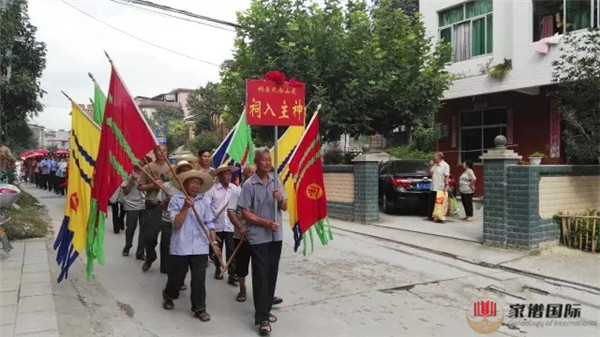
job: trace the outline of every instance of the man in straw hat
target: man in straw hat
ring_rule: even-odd
[[[217,181],[209,191],[205,195],[210,206],[216,228],[217,235],[220,239],[219,248],[222,250],[225,244],[227,258],[229,261],[234,249],[234,227],[227,215],[226,209],[231,198],[235,195],[239,194],[239,187],[231,183],[232,173],[239,169],[233,166],[222,165],[217,169],[212,171],[212,175],[217,177]],[[237,279],[235,269],[235,264],[231,263],[228,268],[228,283],[232,285],[237,285]],[[214,259],[215,268],[215,278],[219,280],[223,279],[221,272],[222,267],[220,260]]]
[[[269,149],[261,148],[255,151],[255,163],[257,167],[256,173],[243,184],[241,193],[238,200],[238,206],[247,225],[247,237],[251,247],[252,266],[253,293],[255,312],[255,325],[259,325],[259,331],[262,336],[271,332],[271,323],[277,322],[277,318],[270,313],[273,303],[283,239],[282,226],[282,216],[281,211],[287,211],[287,197],[283,189],[283,185],[273,168]],[[275,203],[277,203],[277,212],[275,212]],[[277,188],[274,186],[277,178]]]
[[[162,210],[162,222],[160,248],[160,272],[166,274],[168,273],[169,259],[170,254],[169,251],[172,232],[172,221],[168,209],[169,202],[171,197],[179,192],[176,181],[171,180],[165,184],[157,196],[157,200],[160,202],[159,206]],[[185,160],[181,160],[176,163],[175,172],[178,175],[185,172],[191,171],[193,168],[191,163]],[[185,290],[186,288],[184,284],[180,290]]]
[[[217,238],[214,224],[208,203],[202,195],[213,186],[213,179],[209,174],[195,170],[192,170],[178,175],[178,179],[183,185],[186,194],[180,192],[171,197],[168,208],[173,227],[170,245],[170,263],[167,283],[163,293],[163,308],[167,310],[175,309],[173,301],[179,297],[180,288],[184,281],[189,267],[191,271],[191,299],[193,315],[204,322],[210,321],[210,316],[206,310],[206,291],[205,286],[206,266],[208,259],[210,242],[201,226],[205,226],[210,232],[210,239],[214,244]],[[191,208],[195,208],[202,221],[201,225]],[[217,246],[216,250],[217,258],[221,259],[221,252]]]

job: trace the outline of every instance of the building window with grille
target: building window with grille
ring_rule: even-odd
[[[479,157],[487,150],[495,147],[494,140],[496,136],[501,135],[506,136],[507,116],[507,110],[503,108],[496,109],[465,111],[460,114],[460,162],[470,158],[474,162],[481,162]]]
[[[493,49],[493,4],[492,0],[477,0],[459,5],[439,12],[439,35],[441,39],[451,44],[453,52],[451,62],[457,62],[467,60],[473,57],[492,53]]]
[[[533,41],[537,41],[544,38],[550,37],[556,34],[561,34],[600,26],[599,18],[600,6],[600,0],[533,0]]]

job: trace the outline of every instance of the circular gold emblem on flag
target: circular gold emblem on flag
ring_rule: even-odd
[[[323,193],[323,189],[317,184],[315,183],[311,183],[306,189],[306,194],[309,198],[313,200],[317,200],[322,197]]]
[[[470,303],[466,311],[466,318],[469,325],[476,332],[483,334],[489,334],[498,330],[502,325],[505,315],[504,309],[501,303],[491,298],[479,298]]]

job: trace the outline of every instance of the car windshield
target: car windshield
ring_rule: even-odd
[[[429,176],[429,167],[427,161],[392,161],[392,170],[393,174],[417,174],[425,176]]]

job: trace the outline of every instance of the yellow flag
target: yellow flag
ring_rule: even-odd
[[[291,126],[286,131],[278,140],[278,156],[277,165],[280,179],[283,183],[285,192],[288,197],[288,212],[290,220],[290,227],[293,228],[297,221],[296,196],[293,180],[289,171],[289,160],[296,146],[300,141],[305,129],[304,126]],[[274,158],[274,151],[272,148],[271,153],[271,157]]]
[[[65,217],[68,217],[68,230],[73,233],[72,243],[74,250],[80,253],[84,251],[86,240],[87,223],[89,216],[91,200],[91,187],[93,176],[95,162],[99,147],[100,139],[100,127],[92,121],[88,115],[81,111],[77,104],[72,103],[72,124],[69,144],[70,148],[70,154],[68,168],[67,198],[65,204]]]

